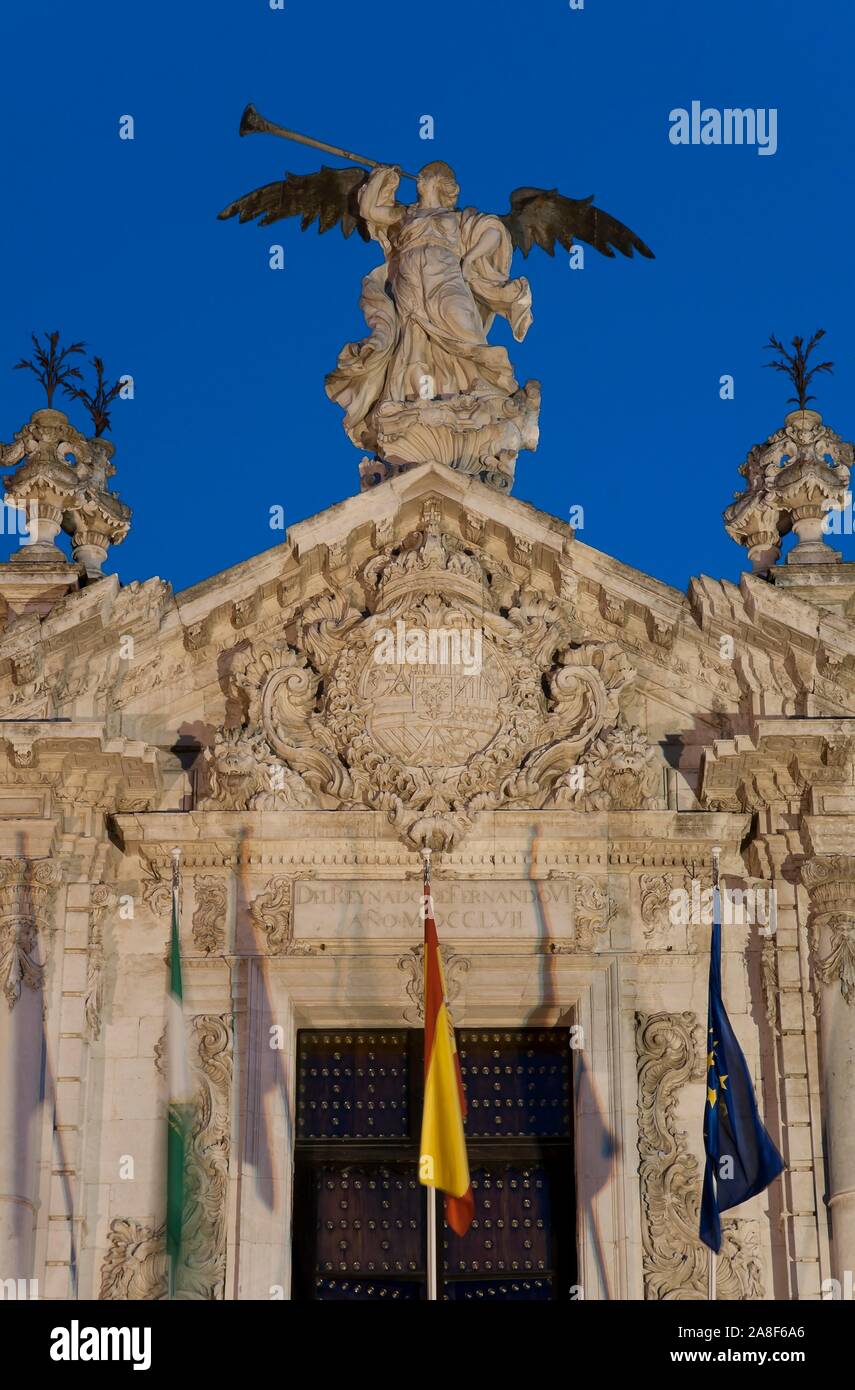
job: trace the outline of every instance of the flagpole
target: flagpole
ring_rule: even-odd
[[[720,890],[720,847],[712,847],[713,908],[713,922],[717,918],[720,926],[722,921]],[[716,1252],[708,1246],[708,1301],[716,1301],[717,1295],[716,1291],[717,1257]]]
[[[720,883],[720,847],[712,847],[713,904],[706,1045],[706,1091],[703,1132],[706,1157],[700,1203],[699,1238],[710,1250],[708,1273],[708,1297],[716,1298],[716,1253],[720,1252],[722,1239],[721,1212],[730,1210],[757,1195],[781,1174],[785,1165],[760,1118],[749,1068],[725,1009],[722,984],[722,918],[733,919],[722,911]],[[730,1160],[725,1171],[725,1159]]]
[[[187,1067],[186,1040],[184,1033],[183,998],[180,957],[180,929],[179,925],[181,886],[180,868],[181,848],[175,847],[171,850],[172,868],[172,923],[169,967],[170,971],[169,999],[166,1029],[168,1090],[167,1187],[166,1237],[168,1272],[168,1295],[171,1300],[176,1296],[178,1267],[181,1256],[182,1228],[185,1193],[185,1153],[188,1105],[190,1098],[190,1085]]]
[[[170,971],[173,967],[172,955],[176,950],[176,934],[175,925],[178,921],[180,897],[180,870],[181,848],[176,846],[171,850],[172,872],[172,924],[170,954]],[[173,1249],[168,1249],[168,1296],[170,1300],[174,1299],[176,1290],[177,1254]],[[170,1237],[171,1233],[167,1230],[167,1247],[171,1244]],[[170,1175],[168,1171],[167,1180],[167,1188],[169,1188]],[[175,1163],[171,1153],[168,1165],[170,1160]],[[173,1102],[170,1095],[168,1103]],[[169,1220],[167,1216],[167,1227],[169,1226]],[[169,1194],[166,1201],[169,1203]],[[169,1143],[172,1138],[170,1133]]]
[[[427,1186],[427,1295],[428,1301],[437,1301],[437,1262],[436,1239],[436,1188]]]
[[[436,1189],[429,1185],[426,1189],[427,1199],[426,1208],[427,1230],[427,1301],[437,1301],[437,1263],[436,1240]],[[430,887],[431,851],[430,847],[424,845],[422,849],[423,869],[423,915],[427,916],[428,908],[427,900]]]

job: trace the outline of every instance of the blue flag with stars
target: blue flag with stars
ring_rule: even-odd
[[[720,1213],[737,1206],[763,1190],[783,1171],[784,1163],[760,1120],[747,1064],[729,1021],[722,998],[721,975],[721,927],[720,894],[716,883],[713,895],[713,921],[709,981],[707,1052],[707,1091],[703,1127],[706,1158],[700,1218],[700,1239],[718,1254],[721,1244]]]

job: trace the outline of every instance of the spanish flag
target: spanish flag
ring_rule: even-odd
[[[463,1124],[465,1100],[453,1026],[445,994],[445,986],[430,889],[428,860],[426,855],[424,878],[424,961],[425,1081],[419,1167],[420,1183],[445,1192],[445,1209],[447,1224],[460,1236],[466,1235],[474,1216],[474,1199],[470,1179]]]

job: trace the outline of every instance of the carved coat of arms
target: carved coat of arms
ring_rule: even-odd
[[[243,724],[221,730],[208,754],[211,804],[236,809],[363,808],[384,810],[409,845],[448,849],[485,809],[560,806],[581,808],[608,805],[609,766],[620,767],[618,783],[635,806],[653,805],[658,774],[644,736],[620,723],[619,694],[634,674],[622,649],[613,642],[578,641],[563,606],[517,584],[500,563],[455,536],[443,533],[428,507],[423,527],[368,561],[359,575],[365,606],[332,591],[306,603],[298,619],[295,643],[258,641],[238,659],[231,674],[232,690],[243,708]],[[587,800],[586,780],[596,793]]]

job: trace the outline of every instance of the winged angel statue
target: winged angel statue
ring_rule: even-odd
[[[488,344],[488,335],[496,314],[507,320],[517,342],[523,339],[532,321],[530,285],[525,277],[511,278],[512,252],[539,246],[553,256],[556,242],[568,250],[578,238],[606,256],[654,255],[634,232],[594,206],[592,197],[575,201],[555,191],[523,186],[511,193],[509,213],[496,216],[457,206],[459,187],[453,170],[445,162],[429,162],[416,177],[286,130],[261,117],[251,105],[244,113],[240,134],[264,131],[324,149],[371,168],[327,168],[308,175],[291,174],[238,198],[218,215],[223,219],[238,215],[241,222],[259,218],[262,227],[291,216],[301,216],[303,231],[317,218],[321,234],[339,224],[346,239],[355,229],[364,241],[377,241],[385,259],[363,279],[360,304],[371,332],[367,338],[347,345],[326,380],[326,393],[345,410],[344,427],[353,444],[370,453],[360,466],[364,488],[429,459],[475,475],[500,490],[510,490],[518,451],[537,447],[540,383],[532,380],[520,389],[505,348]],[[418,197],[412,205],[395,197],[402,177],[414,178]]]

